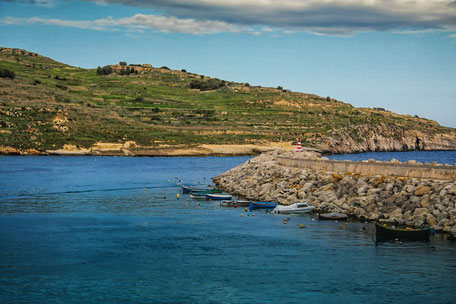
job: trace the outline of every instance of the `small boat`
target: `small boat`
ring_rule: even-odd
[[[231,200],[232,196],[228,194],[205,194],[206,199],[213,200]]]
[[[221,207],[231,207],[236,208],[239,206],[236,203],[236,201],[228,200],[222,200],[220,204]]]
[[[182,185],[182,189],[183,193],[187,193],[201,191],[206,189],[201,188],[193,187]]]
[[[314,210],[315,206],[310,205],[305,202],[300,202],[287,206],[283,205],[279,205],[274,208],[271,212],[271,213],[280,214],[288,214],[295,213],[293,214],[302,213],[308,213]]]
[[[242,207],[247,207],[250,205],[250,201],[240,200],[237,201],[233,200],[223,200],[220,204],[220,206],[225,207],[235,207],[233,208]]]
[[[349,217],[346,214],[335,212],[332,213],[329,213],[319,214],[318,217],[320,220],[345,220]]]
[[[222,190],[213,188],[214,189],[208,188],[210,189],[204,188],[191,187],[182,185],[182,189],[183,193],[192,193],[190,192],[197,193],[211,194],[214,193],[222,193]]]
[[[238,200],[234,202],[240,207],[249,207],[251,202],[252,201],[244,200]]]
[[[190,198],[193,199],[206,199],[206,194],[195,193],[191,192],[190,194]]]
[[[271,209],[275,208],[278,204],[277,202],[250,202],[250,210],[257,209]]]
[[[422,228],[416,229],[408,227],[403,228],[399,228],[392,226],[389,227],[385,224],[381,225],[377,223],[375,224],[376,230],[376,241],[378,242],[398,239],[396,240],[415,241],[420,241],[429,242],[430,234],[430,228]]]

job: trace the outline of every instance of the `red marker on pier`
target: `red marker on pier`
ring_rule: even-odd
[[[297,149],[296,153],[297,152],[302,152],[301,141],[300,137],[298,140]]]

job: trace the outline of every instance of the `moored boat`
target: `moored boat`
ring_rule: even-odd
[[[222,193],[222,190],[213,188],[202,188],[186,186],[182,185],[182,189],[183,193],[200,193],[207,194],[218,193]]]
[[[191,192],[190,194],[190,198],[193,199],[206,199],[206,194],[195,193]]]
[[[207,194],[205,195],[206,199],[213,200],[231,200],[232,196],[228,194]]]
[[[223,200],[220,204],[220,206],[225,207],[235,207],[233,208],[242,207],[248,207],[250,203],[250,201],[242,200]]]
[[[250,210],[255,209],[271,209],[275,208],[278,204],[277,202],[250,202]]]
[[[182,185],[182,189],[183,193],[187,193],[199,191],[204,190],[206,189],[201,188],[193,187]]]
[[[284,205],[279,205],[274,208],[271,212],[271,213],[280,214],[290,214],[295,213],[293,214],[304,213],[308,213],[314,210],[315,206],[310,205],[305,202],[299,202],[291,205],[286,206]]]
[[[331,212],[333,213],[329,213],[319,214],[318,217],[321,220],[345,220],[349,217],[347,215],[342,213],[336,212]]]
[[[430,228],[420,228],[416,229],[408,227],[400,228],[392,226],[388,226],[385,224],[382,225],[377,223],[375,224],[376,230],[376,241],[378,242],[390,240],[395,240],[395,239],[403,241],[421,241],[428,242],[430,238]]]

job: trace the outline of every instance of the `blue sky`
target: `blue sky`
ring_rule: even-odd
[[[358,107],[381,107],[398,113],[430,118],[446,126],[456,127],[456,2],[441,0],[328,0],[324,1],[308,0],[252,0],[248,1],[232,0],[111,0],[95,1],[35,0],[0,0],[0,46],[23,48],[72,65],[89,68],[125,61],[132,63],[149,63],[155,66],[166,66],[229,80],[274,87],[279,85],[292,90],[333,97]]]

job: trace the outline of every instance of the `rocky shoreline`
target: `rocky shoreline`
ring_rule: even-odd
[[[340,212],[361,220],[386,222],[414,227],[429,226],[440,232],[444,232],[456,239],[456,180],[434,180],[395,176],[369,175],[352,174],[348,172],[344,174],[310,169],[302,169],[278,165],[278,157],[297,157],[317,159],[321,156],[312,152],[297,153],[289,152],[281,153],[276,151],[264,153],[229,171],[213,179],[217,186],[232,194],[253,200],[266,201],[278,201],[285,206],[302,200],[314,205],[320,212]]]
[[[82,148],[75,145],[66,144],[61,149],[41,151],[34,149],[28,149],[24,150],[7,146],[0,146],[0,155],[49,155],[72,156],[159,156],[163,157],[188,156],[248,156],[257,155],[265,151],[282,150],[290,150],[294,148],[291,144],[287,142],[269,143],[265,144],[221,145],[210,144],[191,147],[185,146],[174,146],[170,145],[152,146],[142,146],[133,141],[127,141],[123,143],[103,143],[99,142],[88,148]]]

